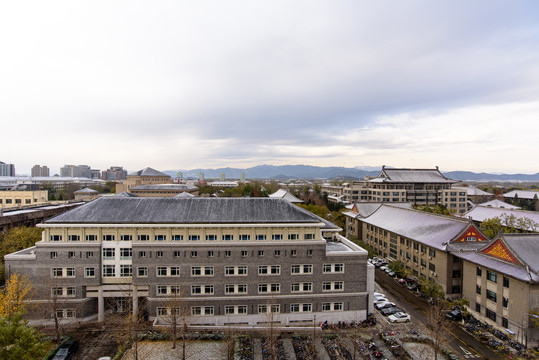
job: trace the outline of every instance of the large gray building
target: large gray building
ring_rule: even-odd
[[[371,309],[374,274],[372,266],[367,264],[367,252],[338,234],[341,229],[309,212],[281,199],[259,198],[145,198],[114,196],[96,199],[78,208],[48,220],[43,225],[43,239],[33,247],[5,256],[7,275],[17,272],[29,275],[37,288],[37,297],[41,304],[51,303],[51,294],[62,301],[55,312],[63,317],[83,318],[97,315],[98,320],[103,320],[106,312],[120,310],[130,303],[134,312],[142,311],[153,318],[167,315],[171,310],[170,303],[179,294],[195,319],[194,323],[218,325],[266,323],[270,312],[273,320],[282,325],[300,324],[324,321],[363,320]],[[37,312],[30,317],[40,317]]]
[[[12,164],[7,164],[3,162],[0,161],[0,176],[15,176],[15,166]]]

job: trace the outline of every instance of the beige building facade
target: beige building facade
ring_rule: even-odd
[[[12,191],[8,190],[6,191],[0,191],[0,207],[4,208],[17,207],[42,204],[48,202],[48,190],[22,191]]]
[[[151,168],[147,167],[147,168],[128,174],[125,180],[120,183],[116,185],[116,193],[118,194],[124,192],[131,192],[131,189],[143,185],[166,184],[172,184],[173,182],[170,176],[166,174]]]

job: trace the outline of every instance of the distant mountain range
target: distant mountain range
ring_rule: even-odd
[[[177,176],[178,171],[182,171],[183,177],[191,177],[198,178],[200,172],[204,173],[205,179],[218,179],[223,172],[226,179],[239,179],[243,171],[247,179],[271,179],[278,180],[301,179],[328,179],[353,180],[362,179],[366,176],[377,176],[381,170],[381,166],[377,170],[373,167],[357,167],[353,168],[339,167],[323,167],[304,165],[284,165],[280,166],[266,165],[257,166],[243,169],[230,167],[214,169],[168,170],[164,172],[173,177]],[[478,173],[466,171],[452,171],[443,173],[446,177],[457,180],[468,181],[510,181],[533,182],[539,182],[539,173],[533,174],[504,174]]]

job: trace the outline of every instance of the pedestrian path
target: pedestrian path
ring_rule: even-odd
[[[321,360],[331,360],[320,338],[317,338],[315,342],[315,345],[318,352],[319,358]]]
[[[289,338],[284,338],[282,339],[282,343],[286,356],[286,358],[289,360],[296,360],[296,357],[292,342],[293,341]]]
[[[262,351],[262,347],[261,340],[260,338],[256,338],[254,339],[253,356],[254,360],[263,360]]]

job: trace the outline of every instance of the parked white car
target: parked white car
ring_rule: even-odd
[[[407,322],[411,321],[410,315],[406,313],[402,312],[398,312],[394,314],[389,316],[388,319],[389,322],[394,323],[403,322]]]
[[[383,297],[374,297],[374,304],[380,303],[383,302],[388,302],[389,300],[387,298]]]
[[[375,306],[378,310],[388,307],[391,307],[396,306],[395,303],[389,301],[385,301],[385,302],[376,303]]]

